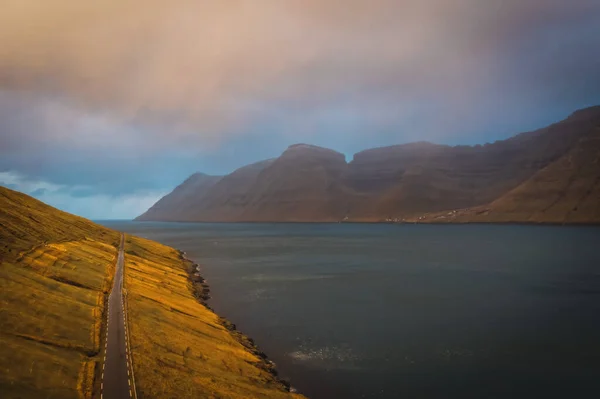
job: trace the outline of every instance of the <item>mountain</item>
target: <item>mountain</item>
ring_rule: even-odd
[[[357,153],[348,164],[343,155],[332,150],[304,144],[291,146],[278,158],[243,168],[223,178],[208,190],[186,195],[178,209],[164,208],[161,220],[194,221],[381,221],[390,220],[423,221],[491,221],[573,223],[600,222],[594,206],[598,202],[597,180],[600,175],[598,140],[600,136],[600,105],[577,111],[564,120],[541,129],[519,134],[506,140],[474,146],[451,146],[420,142],[365,150]],[[137,220],[157,220],[148,212],[140,216]],[[456,211],[453,218],[446,218],[448,211]],[[242,172],[249,167],[252,173]]]
[[[179,219],[184,220],[190,210],[197,206],[203,197],[208,193],[211,188],[221,180],[222,176],[212,176],[201,173],[195,173],[178,186],[170,193],[163,197],[146,212],[147,217],[151,220],[160,221],[177,220]]]
[[[278,159],[265,161],[242,168],[227,176],[201,201],[200,206],[192,214],[195,220],[219,221],[288,220],[337,220],[341,215],[335,216],[335,200],[340,195],[336,192],[340,177],[346,166],[344,155],[330,150],[308,145],[297,145],[289,147]]]
[[[582,121],[596,121],[596,127],[581,134],[573,134],[577,139],[576,143],[555,161],[537,171],[533,176],[488,204],[476,207],[458,210],[450,215],[443,213],[427,215],[421,220],[441,222],[515,222],[546,223],[600,223],[600,128],[597,122],[597,108],[576,113],[571,117],[571,121],[578,119]]]
[[[115,273],[115,265],[121,234],[85,219],[60,211],[21,193],[0,186],[0,397],[5,398],[45,398],[86,399],[101,397],[104,350],[108,297]],[[124,245],[124,283],[126,291],[127,320],[136,391],[142,398],[244,398],[248,397],[280,399],[288,398],[303,399],[302,395],[290,393],[289,387],[273,375],[273,366],[248,338],[237,332],[233,326],[197,300],[206,287],[203,278],[197,274],[198,266],[185,259],[178,250],[127,234]]]

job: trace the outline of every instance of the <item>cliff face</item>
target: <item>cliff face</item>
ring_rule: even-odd
[[[221,180],[222,176],[212,176],[200,173],[195,173],[178,186],[170,193],[162,198],[142,215],[135,220],[170,221],[185,221],[188,217],[190,213],[194,211],[202,199],[208,194],[210,189]]]
[[[427,143],[419,143],[369,150],[359,153],[350,164],[350,181],[354,188],[371,196],[365,205],[355,207],[355,217],[370,219],[380,217],[403,217],[430,212],[465,208],[492,202],[532,177],[539,171],[557,160],[572,148],[584,136],[599,126],[600,108],[596,108],[596,112],[589,112],[589,118],[581,118],[574,115],[564,121],[536,131],[520,134],[509,139],[481,146],[440,146]]]
[[[294,145],[287,149],[279,158],[261,162],[244,167],[223,178],[208,191],[187,214],[189,221],[271,221],[338,220],[344,216],[344,210],[337,207],[337,201],[344,199],[341,177],[347,167],[344,155],[331,150],[309,145]],[[151,220],[145,213],[140,219]],[[179,212],[178,220],[182,220]]]
[[[324,148],[306,145],[296,145],[290,147],[278,158],[261,172],[254,184],[248,192],[248,204],[242,215],[242,220],[281,220],[292,221],[315,220],[339,220],[343,215],[343,210],[338,205],[338,201],[343,200],[343,184],[339,181],[347,166],[344,155]]]
[[[486,205],[493,206],[498,220],[504,220],[498,215],[511,213],[514,221],[557,221],[561,216],[541,209],[550,207],[545,201],[554,196],[560,197],[557,204],[569,198],[581,197],[577,190],[591,190],[583,204],[570,206],[586,209],[568,218],[574,222],[600,221],[593,208],[596,179],[600,176],[600,166],[597,160],[600,149],[596,143],[600,126],[600,107],[592,107],[575,113],[565,120],[542,129],[517,135],[509,139],[485,145],[453,147],[422,142],[366,150],[356,154],[350,163],[346,163],[344,156],[331,150],[302,144],[289,147],[279,158],[243,168],[224,178],[187,212],[169,220],[210,221],[337,221],[346,219],[352,221],[381,221],[389,218],[411,220],[449,210],[464,210]],[[562,180],[549,186],[540,182]],[[480,213],[476,221],[487,221]],[[144,214],[143,219],[150,220],[151,216]]]
[[[531,177],[488,204],[466,209],[460,209],[454,215],[441,214],[427,215],[424,221],[436,222],[440,221],[459,222],[511,222],[544,223],[600,223],[600,126],[599,107],[595,107],[595,112],[590,109],[573,114],[570,118],[560,124],[575,142],[568,150],[554,161],[536,171]],[[579,130],[580,122],[590,128]]]

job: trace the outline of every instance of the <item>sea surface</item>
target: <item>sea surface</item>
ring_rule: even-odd
[[[179,248],[200,264],[211,288],[210,305],[248,335],[276,362],[281,376],[286,378],[301,392],[315,399],[358,398],[600,398],[600,227],[480,225],[294,224],[195,224],[104,221],[107,226]]]

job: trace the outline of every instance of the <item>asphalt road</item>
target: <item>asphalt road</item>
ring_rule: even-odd
[[[122,234],[118,257],[113,287],[108,299],[108,305],[107,328],[105,348],[101,377],[101,399],[117,399],[134,398],[135,393],[134,384],[132,376],[128,340],[125,317],[123,291],[122,287],[123,283],[123,272],[124,256],[123,252],[124,242],[124,236]]]

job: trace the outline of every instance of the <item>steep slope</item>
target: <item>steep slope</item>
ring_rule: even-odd
[[[328,149],[302,144],[289,147],[284,153],[261,172],[247,194],[247,203],[239,219],[251,221],[268,221],[272,220],[287,221],[338,221],[345,215],[345,188],[341,182],[341,178],[347,166],[344,155]]]
[[[346,215],[347,191],[341,180],[347,166],[344,155],[328,149],[304,144],[297,144],[289,147],[279,158],[260,162],[241,168],[221,179],[202,199],[194,208],[186,211],[184,219],[182,213],[173,211],[169,220],[180,221],[315,221],[323,220],[336,221]],[[144,214],[139,220],[154,220]]]
[[[100,241],[110,241],[117,246],[118,240],[118,233],[85,219],[59,210],[34,199],[28,195],[0,186],[0,221],[1,225],[0,234],[0,255],[2,259],[11,259],[18,251],[27,249],[44,242],[74,241],[88,238]]]
[[[99,397],[101,361],[106,298],[111,286],[120,234],[82,218],[62,212],[21,193],[0,186],[0,397],[5,398],[86,398]],[[285,385],[274,377],[268,364],[258,356],[248,339],[233,331],[215,314],[199,302],[190,275],[194,266],[175,249],[127,235],[124,274],[131,335],[131,356],[137,380],[137,390],[143,397],[178,398],[207,397],[234,398],[256,397],[269,398],[303,398],[288,392]]]
[[[105,293],[110,285],[119,237],[118,233],[81,218],[59,211],[23,194],[0,187],[0,390],[2,398],[70,398],[89,397],[93,389],[94,371],[99,358],[101,328]]]
[[[353,208],[353,217],[371,219],[386,217],[400,218],[417,214],[469,207],[488,203],[495,200],[528,179],[540,170],[557,160],[571,149],[579,139],[594,130],[600,116],[599,110],[591,108],[584,112],[591,117],[582,118],[580,113],[576,113],[563,121],[533,132],[523,133],[506,140],[480,146],[460,146],[452,147],[435,145],[427,143],[418,143],[370,150],[357,154],[350,164],[349,180],[351,185],[359,191],[370,195],[368,200]]]
[[[185,215],[189,214],[201,201],[209,192],[210,189],[221,180],[222,176],[212,176],[201,173],[195,173],[178,186],[170,193],[162,198],[142,215],[137,218],[137,220],[152,220],[156,221],[185,219]]]
[[[600,134],[582,138],[577,146],[562,158],[535,174],[532,178],[492,203],[488,220],[505,221],[550,222],[560,223],[600,222]]]
[[[543,168],[526,181],[488,205],[467,209],[461,209],[451,215],[431,215],[425,220],[434,221],[477,222],[580,223],[600,223],[600,121],[596,120],[597,127],[580,137],[574,147],[556,161]],[[574,116],[583,118],[586,116],[574,114]],[[587,114],[592,118],[596,118],[593,114]]]
[[[292,146],[279,157],[248,179],[234,191],[230,188],[215,191],[220,184],[230,187],[226,182],[229,176],[214,186],[194,208],[184,214],[172,212],[167,220],[194,221],[380,221],[391,219],[410,219],[447,210],[465,209],[492,203],[498,200],[559,160],[579,145],[581,139],[595,132],[600,124],[600,105],[575,112],[565,120],[535,131],[522,133],[509,139],[489,144],[472,146],[450,146],[421,142],[366,150],[356,154],[350,164],[345,162],[343,155],[327,149],[305,145]],[[543,206],[532,194],[513,201],[513,207],[521,207],[524,211],[530,207]],[[580,160],[584,163],[593,161],[591,155]],[[556,166],[545,173],[560,173]],[[565,191],[575,190],[575,186],[566,186]],[[544,219],[545,212],[535,217]],[[595,168],[590,164],[590,174]]]
[[[180,220],[189,221],[199,220],[212,221],[232,220],[239,219],[249,200],[248,193],[255,184],[262,171],[274,162],[274,160],[266,160],[240,168],[221,179],[203,199],[199,206],[191,210]]]
[[[223,323],[219,316],[199,304],[195,296],[191,294],[193,288],[188,277],[198,269],[195,264],[182,258],[178,251],[155,242],[135,237],[128,236],[125,245],[125,284],[128,294],[128,309],[135,375],[139,398],[218,398],[237,399],[254,398],[277,399],[303,399],[302,395],[293,394],[268,371],[274,366],[261,358],[249,340],[235,331],[230,331],[231,324]]]

